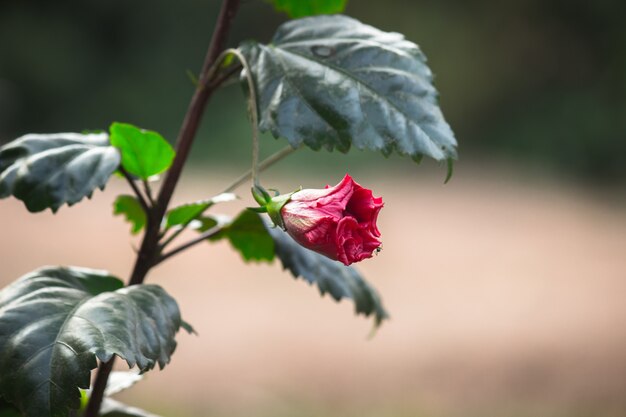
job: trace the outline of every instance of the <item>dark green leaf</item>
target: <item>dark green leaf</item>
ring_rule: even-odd
[[[122,155],[122,165],[128,172],[141,178],[145,179],[163,172],[169,168],[175,156],[175,152],[169,143],[159,134],[155,132],[141,129],[130,124],[120,123],[113,123],[110,127],[110,140],[112,145],[119,149]]]
[[[119,195],[114,202],[114,215],[124,215],[127,221],[132,224],[131,233],[134,234],[139,233],[144,227],[147,221],[146,213],[136,197],[129,195]]]
[[[337,302],[343,298],[349,298],[354,301],[356,313],[368,316],[373,315],[377,326],[388,317],[377,291],[366,282],[355,268],[347,266],[302,247],[292,239],[289,235],[278,228],[267,226],[275,244],[276,255],[280,258],[284,268],[289,270],[295,278],[301,277],[311,284],[316,284],[322,295],[329,293]]]
[[[176,301],[157,285],[139,285],[123,288],[120,280],[104,272],[72,267],[68,268],[42,268],[21,278],[0,292],[0,394],[15,405],[27,417],[67,416],[70,410],[80,407],[80,388],[89,388],[90,371],[97,366],[96,358],[103,362],[109,361],[114,354],[126,361],[130,367],[137,365],[140,371],[148,371],[158,363],[161,368],[167,364],[176,345],[174,337],[182,322]]]
[[[344,10],[347,0],[272,0],[273,3],[277,11],[287,13],[292,18],[296,18],[315,15],[340,13]]]
[[[387,156],[393,151],[419,159],[420,155],[427,155],[437,160],[456,158],[456,140],[437,103],[437,93],[432,84],[432,74],[426,63],[426,58],[417,45],[406,40],[401,34],[384,32],[345,16],[335,15],[311,17],[287,22],[280,27],[269,45],[248,42],[239,47],[250,65],[256,87],[260,119],[259,126],[262,131],[271,131],[275,137],[285,137],[294,148],[303,143],[316,151],[322,147],[347,152],[352,145],[360,149],[378,150]]]
[[[264,222],[258,214],[250,210],[243,210],[233,222],[226,226],[216,235],[210,240],[218,240],[223,238],[227,238],[235,249],[239,251],[245,261],[272,261],[274,258],[274,241],[267,231]]]
[[[118,401],[114,400],[110,398],[105,398],[102,404],[100,411],[100,416],[103,417],[160,417],[141,409],[124,404]]]
[[[12,195],[23,201],[30,212],[37,212],[49,208],[55,212],[64,204],[73,205],[86,197],[90,197],[96,188],[103,189],[109,178],[120,164],[120,156],[118,151],[110,145],[107,134],[93,134],[62,133],[49,135],[31,134],[23,136],[0,148],[0,199]]]
[[[168,229],[175,226],[187,224],[193,220],[196,219],[210,207],[215,204],[223,202],[232,201],[236,199],[236,195],[229,193],[222,193],[210,199],[182,205],[173,208],[166,213],[165,228]]]

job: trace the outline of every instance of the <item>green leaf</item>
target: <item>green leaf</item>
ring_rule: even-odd
[[[292,18],[296,18],[315,15],[341,13],[346,6],[347,0],[272,0],[276,10],[280,12],[285,12]]]
[[[165,219],[165,228],[168,229],[175,226],[187,224],[189,222],[195,219],[210,207],[210,202],[206,201],[202,201],[200,202],[190,203],[175,207],[167,212]]]
[[[237,198],[235,194],[229,193],[222,193],[210,199],[181,205],[173,208],[167,212],[165,219],[165,228],[168,229],[172,227],[187,224],[193,220],[199,218],[201,214],[213,205],[218,203],[232,201]]]
[[[96,358],[107,363],[115,354],[125,360],[131,368],[136,364],[142,373],[151,369],[158,363],[161,369],[168,363],[176,345],[174,337],[182,322],[176,301],[157,285],[139,285],[123,288],[121,281],[105,272],[73,267],[48,267],[27,274],[0,292],[0,395],[12,403],[27,417],[49,417],[67,416],[71,409],[79,409],[81,396],[78,388],[89,388],[90,371],[97,366]]]
[[[199,216],[195,222],[190,223],[190,228],[199,232],[204,232],[209,230],[219,225],[220,224],[224,226],[231,223],[232,219],[228,216],[222,216]]]
[[[231,244],[242,256],[245,261],[266,261],[271,262],[274,258],[274,243],[265,226],[263,219],[256,213],[250,210],[243,210],[233,222],[226,226],[210,240],[218,240],[227,238]]]
[[[311,284],[317,285],[322,295],[329,293],[334,300],[339,301],[343,298],[349,298],[354,301],[356,314],[362,314],[366,316],[374,315],[375,325],[378,326],[388,315],[383,306],[380,297],[375,289],[368,284],[355,268],[347,266],[305,248],[296,243],[288,234],[278,228],[267,226],[270,234],[274,241],[276,254],[282,262],[284,268],[289,270],[295,278],[301,277]]]
[[[175,156],[175,152],[170,144],[159,134],[155,132],[141,129],[130,124],[120,123],[115,122],[110,127],[110,140],[112,145],[120,150],[122,157],[122,165],[126,171],[143,179],[147,179],[152,176],[156,175],[165,171],[169,168]]]
[[[23,201],[30,212],[37,212],[50,208],[54,213],[64,204],[73,205],[86,197],[90,197],[96,188],[104,189],[106,183],[120,163],[120,156],[118,151],[110,145],[107,134],[92,134],[61,133],[48,135],[34,134],[25,135],[0,148],[0,199],[12,195]]]
[[[131,231],[132,234],[137,234],[145,227],[147,220],[146,214],[143,208],[137,199],[137,198],[131,195],[119,195],[114,202],[114,215],[124,215],[127,221],[132,224]]]
[[[262,131],[271,131],[276,138],[284,136],[294,148],[304,144],[315,150],[323,148],[346,152],[352,147],[381,151],[385,156],[395,152],[418,160],[422,154],[438,160],[456,158],[456,140],[437,103],[437,93],[432,84],[432,74],[426,63],[426,58],[417,45],[406,40],[401,34],[384,32],[346,16],[336,15],[311,17],[290,21],[281,26],[268,46],[248,41],[239,48],[249,63],[256,88],[260,120],[259,127]]]

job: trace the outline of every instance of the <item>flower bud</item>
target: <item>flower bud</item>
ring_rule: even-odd
[[[267,206],[268,212],[276,224],[281,227],[302,246],[348,265],[372,257],[373,252],[381,246],[380,233],[376,225],[378,213],[383,206],[382,198],[373,197],[372,191],[361,186],[347,174],[342,181],[334,187],[328,186],[324,189],[305,189],[286,195],[276,196]]]

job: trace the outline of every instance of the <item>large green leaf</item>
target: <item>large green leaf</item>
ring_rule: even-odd
[[[156,132],[141,129],[130,124],[115,122],[110,127],[110,138],[111,144],[119,149],[122,155],[122,165],[126,171],[143,179],[147,179],[150,177],[161,173],[169,168],[175,156],[175,152],[172,147],[161,135]]]
[[[80,268],[48,267],[29,273],[0,292],[0,395],[13,404],[27,417],[67,416],[71,409],[77,409],[80,404],[80,388],[89,388],[90,371],[97,366],[96,358],[103,362],[109,361],[114,354],[126,361],[131,368],[136,364],[141,371],[148,371],[158,363],[161,368],[167,364],[176,345],[174,337],[182,323],[176,302],[161,287],[154,285],[140,285],[122,288],[122,281],[104,272]]]
[[[456,157],[456,140],[437,103],[437,93],[432,84],[432,74],[426,63],[426,58],[417,45],[406,40],[401,34],[384,32],[346,16],[336,15],[310,17],[287,22],[279,28],[270,44],[264,45],[253,42],[244,43],[240,48],[249,63],[256,88],[260,117],[259,126],[262,131],[270,130],[275,137],[285,137],[294,148],[303,143],[316,151],[322,147],[347,152],[352,144],[359,149],[377,150],[388,156],[393,151],[410,156],[419,161],[424,154],[438,160],[450,160]]]
[[[120,164],[120,153],[109,144],[108,135],[104,133],[96,134],[59,133],[46,135],[30,134],[19,138],[0,148],[0,199],[12,195],[23,201],[30,212],[37,212],[49,208],[56,212],[63,204],[73,205],[86,197],[90,197],[96,188],[103,189],[109,178]]]
[[[348,0],[272,0],[276,10],[285,12],[292,18],[296,18],[315,15],[339,13],[343,11]]]
[[[301,277],[311,284],[316,284],[322,295],[329,293],[334,300],[339,301],[343,298],[349,298],[354,301],[356,313],[367,316],[374,315],[375,324],[378,326],[388,315],[383,306],[380,297],[375,289],[368,284],[355,268],[344,265],[303,247],[293,240],[287,233],[276,227],[268,227],[269,232],[274,240],[276,254],[280,259],[284,268],[289,270],[295,278]]]

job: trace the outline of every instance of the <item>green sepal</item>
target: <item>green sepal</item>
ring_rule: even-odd
[[[285,230],[285,228],[281,213],[282,208],[289,202],[292,196],[296,191],[286,194],[279,195],[271,199],[265,206],[265,208],[269,216],[276,226],[280,227],[281,229]]]
[[[251,188],[251,192],[255,200],[260,206],[264,206],[270,202],[271,201],[271,197],[267,191],[261,186],[259,185],[255,185]]]
[[[260,207],[248,207],[247,209],[256,213],[265,213],[267,212],[267,208],[264,206]]]

